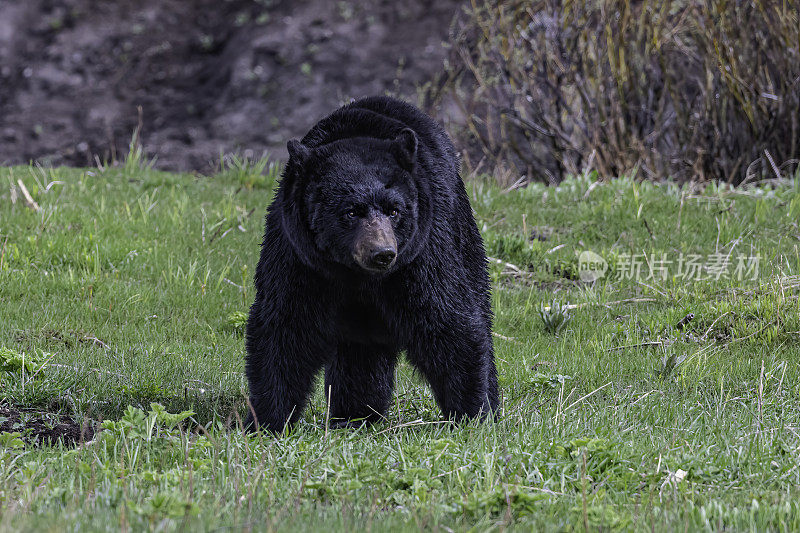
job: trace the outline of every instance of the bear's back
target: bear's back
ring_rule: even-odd
[[[301,141],[304,145],[315,148],[343,139],[361,137],[389,140],[394,139],[403,128],[410,128],[416,133],[419,143],[419,156],[423,165],[437,171],[446,170],[448,174],[458,174],[458,155],[444,129],[430,117],[414,106],[398,99],[384,96],[362,98],[340,108],[316,124]]]

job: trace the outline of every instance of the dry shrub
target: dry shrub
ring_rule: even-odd
[[[515,0],[480,3],[476,0],[454,24],[452,49],[444,91],[458,103],[465,118],[465,132],[486,162],[506,176],[510,167],[530,179],[555,183],[590,166],[605,178],[633,172],[650,179],[719,180],[735,183],[787,176],[796,170],[800,149],[800,0],[773,1],[717,0],[650,1],[594,0]]]

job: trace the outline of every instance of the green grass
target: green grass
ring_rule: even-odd
[[[238,530],[405,530],[409,529],[496,530],[797,530],[800,526],[800,252],[800,196],[796,185],[738,190],[712,186],[695,190],[621,179],[604,185],[578,178],[553,189],[537,186],[506,192],[477,179],[467,186],[492,260],[497,361],[503,393],[502,413],[497,423],[445,425],[425,384],[403,363],[398,370],[396,399],[386,423],[354,431],[325,429],[326,410],[320,386],[302,422],[289,435],[243,437],[235,426],[244,409],[242,316],[254,295],[251,280],[277,168],[239,159],[213,177],[164,174],[138,164],[104,170],[0,168],[0,352],[0,389],[7,403],[109,422],[94,441],[74,449],[29,446],[13,434],[0,435],[0,530],[209,530],[228,526]],[[697,253],[705,262],[729,255],[732,265],[720,279],[684,279],[677,272],[678,257]],[[609,262],[608,274],[594,283],[580,282],[578,254],[589,249]],[[38,212],[11,200],[10,186],[21,178],[41,208]],[[759,258],[758,274],[733,277],[738,255]],[[644,264],[640,280],[625,277],[632,255]],[[652,279],[646,264],[676,260]]]

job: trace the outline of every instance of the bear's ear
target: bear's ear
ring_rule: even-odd
[[[297,140],[296,139],[288,140],[287,147],[291,161],[299,166],[303,166],[310,155],[310,149]]]
[[[418,143],[416,133],[409,128],[404,128],[394,139],[392,145],[392,150],[395,157],[399,164],[405,169],[409,171],[413,170],[413,168],[416,157]]]

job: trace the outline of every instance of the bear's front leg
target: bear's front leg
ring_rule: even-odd
[[[430,384],[433,394],[445,417],[458,421],[464,418],[485,417],[495,412],[499,402],[496,370],[490,333],[479,325],[475,324],[460,327],[457,321],[451,321],[420,336],[408,349],[408,360],[420,370]]]
[[[252,308],[247,327],[247,349],[246,370],[250,391],[250,407],[245,426],[246,431],[265,429],[275,432],[281,432],[287,424],[291,425],[299,419],[305,407],[314,382],[315,376],[329,357],[319,335],[310,334],[307,330],[298,327],[297,323],[264,313],[256,303]]]
[[[328,401],[332,427],[341,427],[356,426],[381,420],[389,408],[394,386],[394,370],[398,354],[385,347],[371,346],[346,342],[340,344],[336,355],[325,368],[325,396]]]

